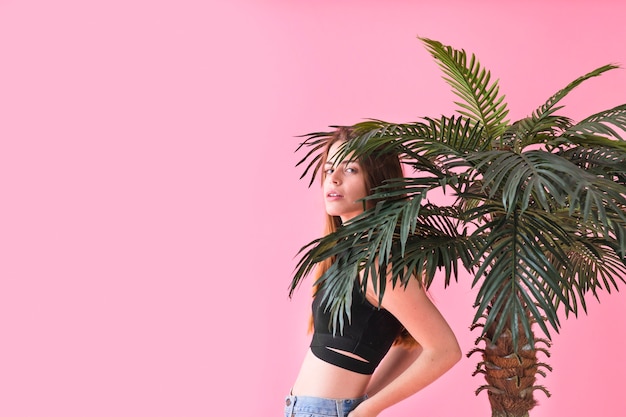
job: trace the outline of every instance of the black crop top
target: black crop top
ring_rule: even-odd
[[[329,324],[331,319],[330,312],[325,312],[325,306],[321,301],[324,292],[323,288],[319,289],[312,304],[314,327],[314,333],[310,347],[313,354],[324,361],[351,371],[368,375],[372,374],[390,348],[396,338],[403,329],[401,323],[390,313],[386,310],[375,307],[364,296],[357,280],[353,286],[351,313],[351,322],[344,324],[343,334],[332,334]],[[359,360],[328,348],[331,348],[352,353],[365,360]]]

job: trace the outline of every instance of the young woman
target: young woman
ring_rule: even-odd
[[[461,352],[452,330],[429,298],[418,279],[411,279],[407,288],[388,285],[379,309],[377,293],[369,285],[363,295],[360,285],[355,285],[352,307],[352,319],[341,335],[333,335],[329,330],[329,315],[319,301],[324,288],[317,289],[313,303],[313,338],[291,392],[285,402],[285,417],[331,416],[346,417],[375,417],[383,410],[414,394],[434,381],[460,360]],[[329,138],[323,157],[322,187],[327,217],[326,233],[330,233],[347,221],[363,212],[363,204],[360,200],[370,194],[373,188],[382,184],[384,180],[403,176],[399,158],[393,155],[379,155],[356,160],[338,160],[338,150],[342,143],[353,138],[350,128],[340,128]],[[318,265],[316,273],[318,277],[330,266],[330,262]]]

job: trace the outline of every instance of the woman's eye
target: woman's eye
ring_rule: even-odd
[[[323,172],[327,175],[329,175],[333,173],[334,171],[334,169],[330,168],[328,169],[327,169]]]
[[[345,172],[350,173],[355,173],[356,171],[356,169],[351,167],[346,167]]]

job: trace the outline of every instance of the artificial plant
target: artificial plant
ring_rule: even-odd
[[[586,296],[616,290],[626,275],[626,143],[621,135],[626,128],[626,104],[596,113],[577,122],[561,114],[563,98],[581,83],[618,67],[608,64],[585,74],[557,92],[525,118],[513,122],[507,121],[508,107],[498,83],[473,55],[430,39],[420,38],[443,72],[444,78],[458,97],[456,115],[427,118],[400,124],[370,119],[352,126],[359,138],[347,144],[343,151],[356,157],[373,152],[395,152],[412,171],[377,188],[370,199],[383,200],[330,235],[314,240],[302,248],[291,286],[292,292],[319,261],[334,256],[335,264],[316,282],[329,287],[327,307],[331,310],[335,329],[340,332],[347,315],[355,273],[363,273],[363,285],[374,285],[382,299],[386,285],[402,285],[419,276],[428,288],[436,280],[443,279],[446,287],[459,277],[460,268],[469,271],[476,294],[472,327],[482,331],[470,355],[481,353],[475,374],[483,374],[486,381],[476,392],[487,391],[493,416],[526,416],[536,403],[533,393],[547,388],[537,384],[537,375],[545,376],[550,367],[538,359],[538,352],[548,356],[553,333],[561,328],[562,319],[586,310]],[[332,132],[308,133],[298,149],[307,151],[298,164],[305,167],[303,176],[313,179],[320,168],[322,146]],[[433,190],[451,197],[449,202],[439,203],[432,197]]]

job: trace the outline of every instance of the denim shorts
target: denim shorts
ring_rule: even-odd
[[[355,399],[330,399],[317,397],[299,396],[288,395],[285,400],[285,417],[316,417],[320,416],[329,417],[345,417],[362,402],[368,397],[366,396]]]

